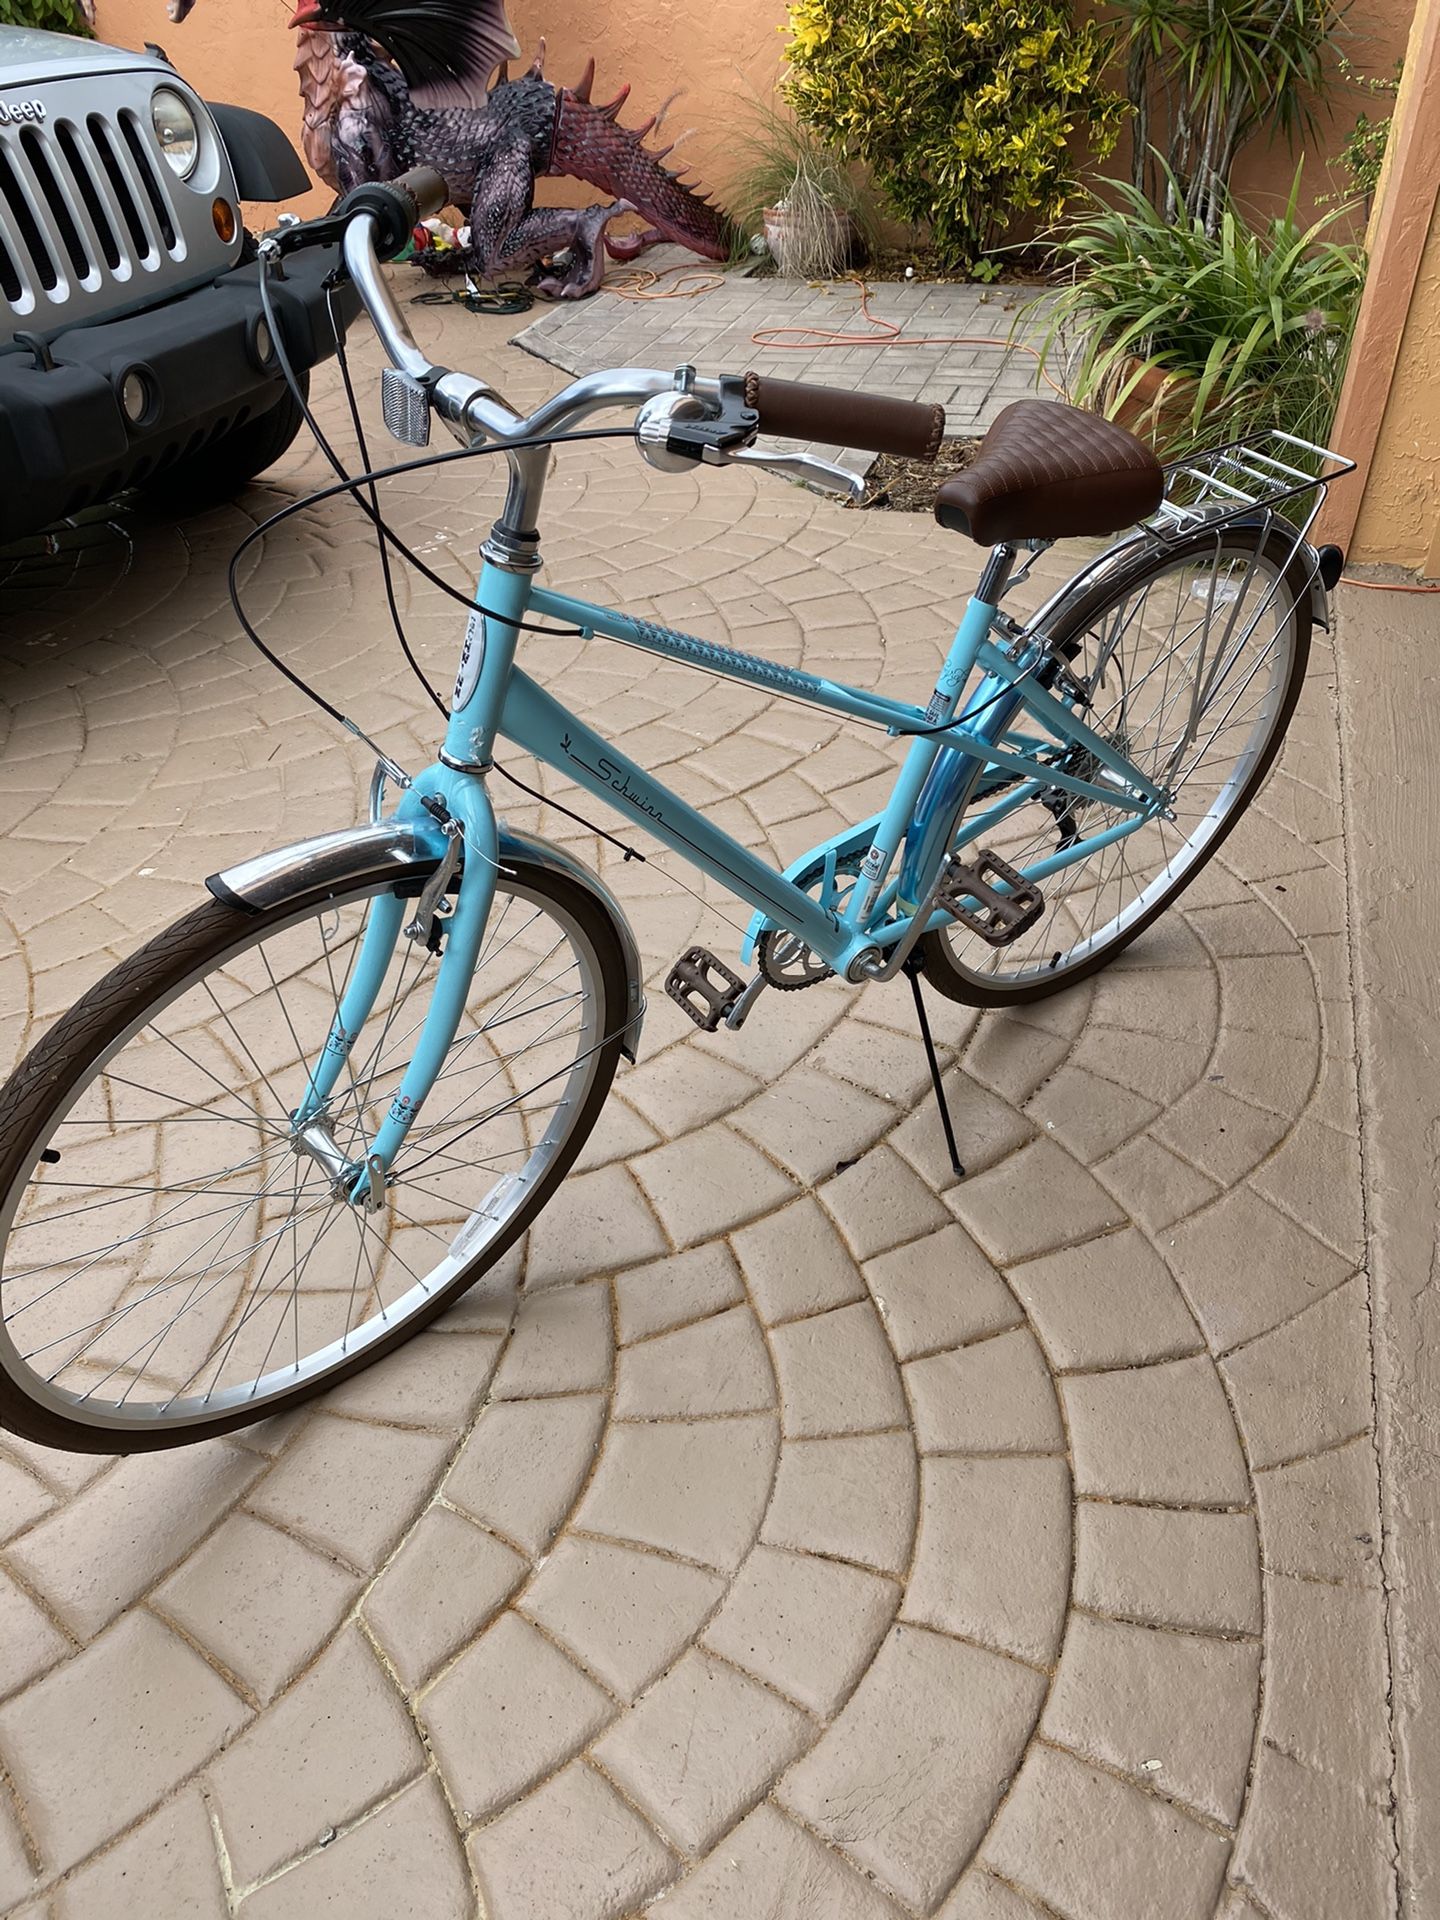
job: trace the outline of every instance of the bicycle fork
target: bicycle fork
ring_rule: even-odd
[[[442,836],[449,856],[457,833],[464,850],[464,883],[457,889],[455,909],[440,922],[418,911],[410,936],[427,942],[433,924],[444,925],[444,946],[429,1009],[399,1087],[359,1166],[352,1155],[342,1172],[351,1203],[374,1208],[380,1204],[386,1179],[457,1037],[485,935],[499,870],[497,820],[484,782],[519,634],[510,619],[522,620],[531,594],[528,568],[493,564],[488,549],[455,685],[441,761],[416,778],[396,808],[396,821],[431,828]],[[406,902],[388,896],[375,900],[359,956],[294,1124],[299,1140],[322,1115],[358,1036],[369,1019],[404,928]],[[322,1142],[319,1154],[338,1181],[334,1161]]]
[[[404,927],[410,903],[392,894],[377,896],[372,905],[358,955],[303,1100],[292,1121],[297,1143],[323,1162],[353,1204],[374,1208],[380,1204],[389,1171],[436,1080],[460,1029],[493,902],[498,864],[498,830],[492,803],[481,779],[437,765],[418,779],[396,808],[397,820],[438,826],[425,801],[440,801],[465,850],[464,883],[457,890],[453,912],[433,923],[444,928],[444,944],[428,1011],[400,1085],[377,1132],[360,1156],[341,1157],[318,1126],[357,1040],[369,1020],[402,937],[428,944],[430,928],[418,911],[412,928]]]

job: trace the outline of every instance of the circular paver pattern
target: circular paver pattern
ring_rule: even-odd
[[[652,989],[644,1045],[574,1176],[521,1250],[432,1331],[306,1413],[197,1449],[115,1462],[49,1453],[0,1435],[0,1908],[38,1916],[488,1915],[489,1920],[621,1920],[621,1916],[1136,1920],[1378,1915],[1383,1779],[1363,1733],[1332,1782],[1313,1700],[1344,1668],[1365,1716],[1383,1697],[1341,822],[1324,645],[1281,769],[1260,806],[1174,914],[1095,983],[1011,1016],[934,1008],[968,1178],[949,1172],[905,989],[768,996],[741,1035],[699,1038],[658,988],[675,954],[697,939],[727,953],[744,910],[527,802],[510,815],[598,863],[631,912]],[[107,963],[194,900],[198,877],[234,857],[354,819],[368,768],[235,637],[222,566],[248,519],[319,467],[297,461],[244,505],[177,526],[134,526],[85,568],[96,589],[14,604],[1,648],[5,1055],[14,1057]],[[914,520],[851,514],[762,476],[661,480],[622,446],[563,458],[549,500],[551,577],[720,641],[924,697],[973,569],[970,550]],[[877,804],[893,754],[883,737],[619,649],[536,640],[526,664],[741,837],[784,861]],[[271,535],[246,591],[271,635],[412,765],[428,747],[430,714],[397,661],[362,532],[334,505]],[[497,498],[494,474],[452,467],[393,488],[396,520],[460,575]],[[441,349],[533,403],[558,377],[460,316]],[[455,650],[454,614],[417,595],[411,630],[443,683]]]

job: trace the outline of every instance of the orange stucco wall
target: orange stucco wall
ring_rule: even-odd
[[[293,68],[294,44],[284,25],[289,13],[269,0],[200,0],[187,23],[177,27],[168,18],[163,0],[97,0],[97,27],[101,37],[117,45],[139,48],[149,41],[162,45],[189,82],[205,97],[250,107],[267,114],[289,133],[299,147],[300,102]],[[301,212],[322,211],[334,196],[321,190],[294,204]]]
[[[672,165],[684,158],[707,185],[723,189],[736,167],[733,130],[748,92],[771,92],[781,62],[785,0],[588,0],[584,7],[557,4],[555,0],[510,0],[510,17],[528,58],[543,32],[549,44],[547,69],[557,80],[572,81],[593,52],[598,64],[597,89],[612,91],[627,80],[633,88],[627,118],[643,117],[678,90],[666,129],[685,136]],[[162,0],[98,0],[100,30],[106,39],[130,46],[157,39],[203,92],[264,110],[295,135],[300,119],[284,0],[198,0],[190,19],[180,28],[168,22]],[[1405,45],[1415,0],[1367,0],[1348,14],[1348,51],[1356,67],[1364,73],[1389,74]],[[1326,115],[1305,167],[1304,187],[1311,199],[1335,188],[1326,155],[1336,150],[1363,105],[1383,114],[1385,105],[1348,92]],[[1295,162],[1261,140],[1243,155],[1237,184],[1248,199],[1270,206],[1284,200]],[[542,197],[569,197],[557,182]],[[1116,172],[1125,165],[1122,152],[1110,164]]]
[[[699,9],[687,0],[595,0],[583,7],[557,6],[554,0],[510,0],[509,15],[528,61],[543,33],[547,42],[546,72],[562,83],[577,81],[590,54],[597,58],[596,99],[607,99],[627,80],[633,92],[624,117],[632,124],[656,110],[669,95],[681,92],[666,121],[666,137],[684,136],[669,165],[687,164],[708,186],[722,186],[732,170],[731,131],[746,90],[770,93],[781,61],[784,0],[709,0]],[[182,27],[170,23],[162,0],[98,0],[98,31],[112,43],[134,46],[157,40],[202,94],[261,109],[298,140],[300,113],[285,0],[200,0]],[[573,197],[558,183],[548,184],[541,198],[561,200]],[[316,194],[310,202],[322,207],[330,196]]]

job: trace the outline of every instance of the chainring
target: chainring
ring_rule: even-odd
[[[814,954],[812,949],[795,935],[782,928],[767,928],[758,941],[756,951],[758,966],[769,985],[781,991],[800,991],[833,976],[833,969]],[[806,891],[813,891],[823,879],[824,863],[819,862],[795,877],[794,884]],[[836,863],[835,878],[858,879],[863,856],[852,854]],[[844,894],[834,904],[843,906]]]

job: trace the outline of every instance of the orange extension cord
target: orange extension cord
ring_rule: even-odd
[[[900,323],[881,319],[871,311],[872,290],[861,275],[846,276],[861,293],[857,313],[867,323],[868,333],[789,325],[757,329],[750,337],[753,345],[776,351],[821,351],[859,345],[951,346],[998,347],[1002,345],[994,336],[918,336],[907,334]],[[656,270],[641,268],[606,279],[605,288],[623,299],[642,301],[695,298],[725,284],[721,274],[681,265]],[[1418,594],[1440,593],[1440,583],[1392,583],[1361,580],[1347,573],[1340,576],[1343,584],[1362,590]],[[1053,391],[1065,399],[1065,390],[1049,373],[1040,350],[1024,341],[1004,341],[1006,352],[1022,352],[1036,360],[1040,376]],[[660,282],[670,275],[681,276],[673,287],[661,289]]]
[[[603,290],[615,294],[618,298],[634,301],[652,301],[689,299],[717,290],[724,285],[724,276],[720,273],[683,264],[657,269],[638,267],[607,276],[603,283]],[[660,288],[660,282],[671,274],[682,276],[673,288]]]
[[[785,326],[759,329],[751,335],[752,344],[778,351],[815,351],[859,345],[947,346],[952,345],[997,348],[1026,354],[1036,361],[1042,379],[1055,392],[1063,396],[1065,390],[1049,375],[1041,350],[1023,341],[998,341],[995,336],[918,336],[906,333],[901,323],[881,319],[871,311],[872,289],[859,274],[847,276],[860,291],[858,313],[872,330],[866,333],[797,326]]]

